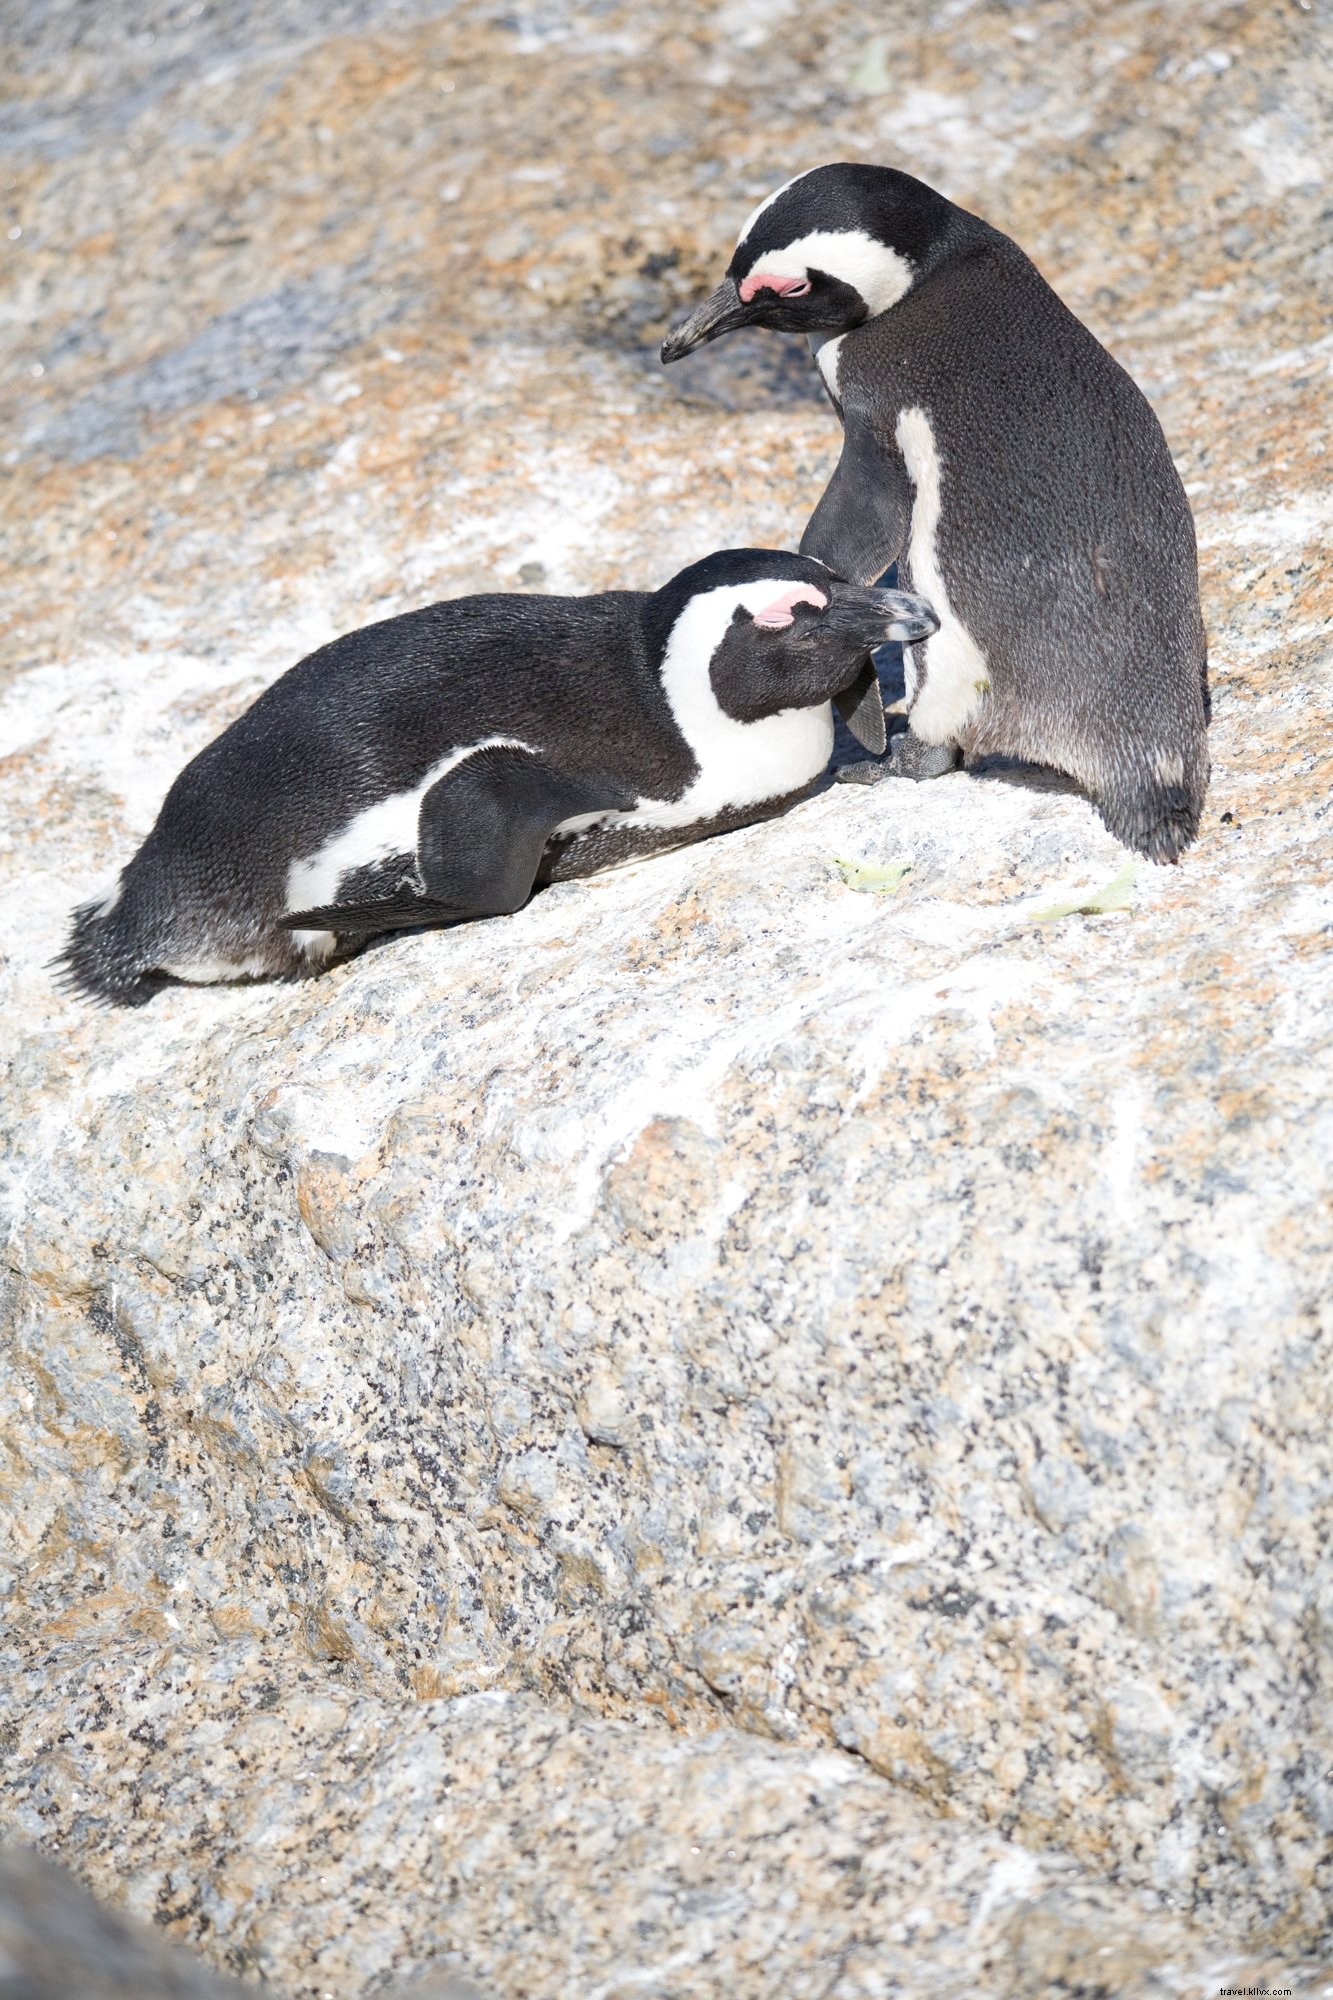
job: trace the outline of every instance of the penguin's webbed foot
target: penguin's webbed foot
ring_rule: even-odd
[[[887,755],[881,760],[860,762],[840,769],[836,774],[837,783],[876,784],[887,778],[902,778],[920,782],[949,774],[963,765],[963,751],[955,745],[935,745],[924,742],[909,730],[896,734],[891,740]]]
[[[872,761],[868,760],[841,767],[835,774],[835,782],[865,785],[877,784],[887,778],[903,778],[919,782],[945,775],[961,767],[963,760],[963,751],[956,745],[932,745],[915,736],[910,729],[894,734],[885,757]]]
[[[893,737],[887,760],[891,775],[919,782],[949,774],[962,766],[963,751],[955,744],[930,744],[917,737],[910,728]]]

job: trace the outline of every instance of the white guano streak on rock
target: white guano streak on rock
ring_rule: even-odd
[[[1141,1087],[1130,1083],[1118,1091],[1112,1102],[1113,1124],[1112,1137],[1105,1154],[1105,1173],[1115,1211],[1120,1218],[1127,1221],[1134,1213],[1134,1183],[1137,1151],[1144,1120],[1144,1102]]]
[[[851,1066],[862,1074],[851,1103],[857,1105],[870,1095],[888,1065],[894,1046],[906,1039],[919,1023],[948,1010],[962,1010],[970,1016],[978,1035],[979,1055],[988,1056],[996,1046],[990,1019],[993,1009],[1032,992],[1032,970],[1025,960],[1006,961],[982,953],[953,967],[943,985],[938,975],[885,995],[882,985],[869,989],[877,998],[876,1018],[853,1048]]]
[[[1042,1881],[1042,1868],[1037,1858],[1022,1847],[1016,1846],[1004,1858],[993,1864],[971,1920],[972,1934],[980,1933],[994,1910],[1011,1901],[1028,1901],[1037,1893]]]
[[[1333,529],[1333,495],[1310,493],[1287,505],[1271,508],[1212,515],[1207,525],[1200,530],[1198,540],[1200,549],[1232,547],[1241,548],[1277,548],[1288,550],[1316,541],[1325,541]]]
[[[595,1105],[583,1101],[577,1116],[562,1120],[557,1137],[547,1125],[514,1128],[514,1143],[533,1157],[566,1159],[572,1165],[575,1193],[554,1224],[552,1241],[564,1241],[584,1227],[598,1204],[604,1174],[613,1161],[628,1154],[643,1129],[663,1114],[691,1119],[707,1131],[716,1131],[718,1093],[728,1071],[763,1062],[774,1046],[818,1023],[821,1038],[839,1038],[839,1028],[852,1032],[846,1059],[858,1081],[848,1101],[849,1115],[870,1095],[896,1048],[919,1023],[947,1009],[964,1007],[979,1028],[982,1054],[994,1044],[988,1018],[992,1009],[1031,990],[1031,967],[980,957],[962,962],[951,974],[942,997],[938,977],[886,992],[880,966],[836,964],[825,977],[782,1005],[758,1008],[734,1025],[722,1027],[701,997],[673,1010],[641,1053],[641,1070]]]

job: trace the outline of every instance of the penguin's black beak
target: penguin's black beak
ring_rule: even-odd
[[[824,617],[828,628],[862,639],[868,649],[890,641],[908,644],[925,639],[939,629],[939,622],[931,607],[925,600],[902,591],[864,587],[838,582],[831,586],[829,607]]]
[[[826,628],[845,633],[869,649],[891,640],[910,644],[938,631],[938,620],[926,602],[907,593],[837,583],[831,586],[829,606],[823,617]],[[851,683],[833,697],[836,709],[857,741],[875,756],[884,754],[887,738],[881,691],[873,662],[867,656]]]
[[[728,278],[666,337],[661,348],[661,360],[665,365],[678,360],[699,346],[742,325],[749,324],[754,316],[751,308],[742,301],[734,280]]]

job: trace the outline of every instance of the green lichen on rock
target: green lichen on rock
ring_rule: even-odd
[[[856,891],[888,895],[896,895],[912,866],[909,862],[880,865],[835,857],[835,863],[846,886]]]
[[[1112,879],[1100,888],[1033,913],[1033,920],[1039,922],[1053,922],[1075,915],[1104,915],[1118,912],[1133,913],[1131,893],[1136,877],[1135,863],[1127,861]]]

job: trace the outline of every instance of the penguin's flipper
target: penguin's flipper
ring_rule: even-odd
[[[463,920],[470,912],[445,906],[404,889],[396,895],[379,901],[352,902],[285,914],[279,921],[281,927],[290,930],[329,930],[347,937],[370,937],[388,931]]]
[[[280,921],[286,929],[326,929],[351,936],[512,912],[528,901],[545,847],[557,826],[582,815],[632,807],[637,799],[614,780],[573,778],[550,767],[534,752],[515,746],[493,746],[470,755],[439,779],[424,795],[419,812],[417,858],[420,892],[405,883],[388,896],[287,914]]]
[[[470,915],[508,914],[521,908],[531,895],[544,849],[555,830],[571,818],[633,807],[638,798],[615,779],[573,777],[554,768],[537,753],[517,746],[493,746],[474,753],[436,782],[422,799],[418,832],[418,869],[425,893],[437,902]]]
[[[856,681],[834,697],[834,706],[857,742],[876,756],[883,755],[887,739],[882,693],[873,660],[868,659]]]
[[[843,450],[837,467],[801,538],[800,553],[824,562],[849,581],[865,586],[874,583],[900,556],[907,540],[912,504],[912,488],[901,454],[881,440],[868,423],[854,411],[846,411]]]

